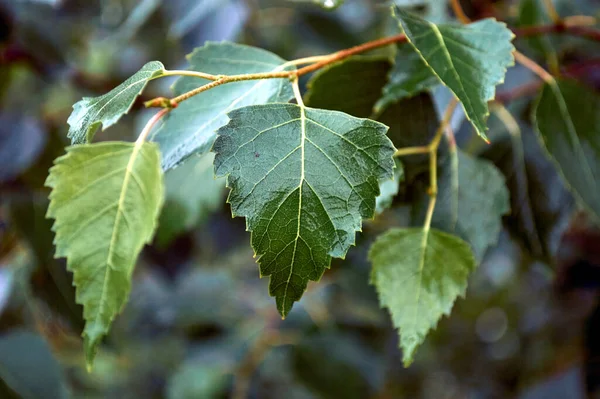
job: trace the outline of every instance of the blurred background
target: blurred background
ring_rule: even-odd
[[[53,259],[51,221],[45,219],[48,190],[42,186],[53,160],[64,152],[70,107],[83,96],[98,96],[110,90],[151,60],[161,60],[168,69],[186,69],[185,55],[208,40],[229,40],[261,47],[288,59],[324,54],[395,32],[387,1],[347,0],[340,6],[325,0],[326,9],[311,1],[259,0],[0,0],[0,398],[312,398],[443,399],[468,398],[575,399],[592,397],[600,385],[600,309],[596,301],[600,280],[600,233],[577,205],[537,142],[529,121],[537,83],[530,73],[515,66],[497,94],[517,121],[517,130],[496,114],[489,119],[491,146],[483,145],[459,116],[453,121],[459,146],[493,162],[504,172],[511,197],[511,213],[505,217],[498,245],[490,250],[471,277],[466,299],[458,299],[450,317],[443,318],[418,351],[413,366],[403,369],[397,335],[385,310],[380,309],[374,288],[370,284],[366,254],[372,240],[391,225],[410,225],[417,190],[427,184],[426,169],[413,164],[394,204],[378,221],[369,221],[344,261],[335,259],[321,282],[310,284],[308,292],[285,321],[281,320],[254,263],[243,218],[232,219],[222,180],[211,180],[211,161],[192,159],[167,175],[167,200],[154,244],[145,249],[136,267],[130,300],[123,314],[117,318],[98,355],[92,373],[85,370],[81,338],[82,308],[74,302],[74,290],[63,259]],[[600,45],[559,35],[516,42],[516,46],[546,66],[550,51],[563,73],[600,89]],[[423,140],[437,120],[434,105],[447,101],[448,93],[441,90],[401,103],[404,113],[388,115],[385,122],[410,145],[410,134],[398,130],[408,117],[416,141]],[[513,26],[546,21],[537,0],[475,0],[462,2],[471,18],[494,16]],[[143,109],[142,101],[169,93],[170,79],[151,83],[129,114],[120,123],[98,136],[100,140],[135,138],[152,112]],[[444,1],[406,0],[398,1],[436,23],[452,17]],[[565,0],[556,2],[562,15],[599,15],[599,0]],[[526,5],[536,12],[524,15]]]

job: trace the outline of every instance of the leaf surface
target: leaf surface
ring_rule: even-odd
[[[343,258],[348,248],[355,243],[355,232],[361,229],[362,219],[374,217],[375,199],[379,194],[379,180],[392,179],[394,164],[393,157],[394,147],[385,135],[387,128],[378,122],[355,118],[339,112],[313,109],[293,104],[272,104],[240,108],[229,113],[230,123],[220,129],[213,149],[215,153],[215,172],[217,176],[227,176],[227,186],[231,188],[229,198],[234,216],[245,216],[248,230],[252,232],[251,240],[260,268],[261,275],[270,276],[269,293],[276,298],[277,308],[284,318],[289,312],[294,302],[300,300],[309,280],[318,281],[333,257]]]
[[[87,144],[68,147],[67,154],[57,159],[45,184],[52,188],[47,216],[56,219],[53,228],[55,232],[56,257],[67,257],[67,269],[73,271],[77,302],[83,305],[86,324],[83,332],[88,368],[92,364],[98,342],[108,331],[113,319],[122,309],[128,297],[134,265],[143,245],[150,242],[155,229],[164,194],[159,152],[157,146],[151,143],[138,143],[105,142],[94,144]]]
[[[163,158],[162,166],[164,170],[170,169],[192,154],[197,153],[201,155],[209,151],[216,137],[216,130],[227,123],[227,113],[233,109],[251,105],[275,102],[287,102],[293,98],[292,86],[288,79],[264,79],[229,83],[211,89],[182,102],[163,119],[161,125],[150,135],[150,140],[159,144]],[[216,75],[227,75],[246,74],[286,70],[283,59],[265,50],[227,42],[210,42],[189,54],[190,69]],[[183,77],[176,81],[173,89],[177,96],[210,82],[206,80],[193,77]]]
[[[379,295],[380,303],[390,311],[394,325],[400,331],[400,346],[403,351],[403,360],[406,367],[411,364],[417,347],[423,343],[428,332],[435,327],[442,315],[449,315],[455,299],[465,294],[468,276],[475,269],[476,264],[468,244],[457,237],[434,229],[430,230],[419,228],[400,229],[395,227],[379,237],[372,246],[369,252],[369,259],[373,265],[371,281],[375,286]]]
[[[391,206],[395,196],[399,193],[400,184],[404,178],[404,172],[403,167],[399,160],[395,160],[396,167],[394,171],[394,175],[393,179],[383,181],[380,185],[380,195],[376,199],[376,214],[381,214],[383,211]]]
[[[485,19],[466,25],[446,24],[436,25],[395,7],[395,14],[410,42],[430,68],[461,102],[469,119],[480,136],[486,140],[487,120],[489,113],[487,102],[495,98],[495,86],[504,81],[507,68],[514,65],[512,38],[513,34],[504,24],[492,19]]]
[[[556,163],[564,179],[579,201],[600,220],[600,97],[592,90],[572,80],[564,79],[544,86],[537,103],[534,113],[535,124],[542,142],[551,157]]]
[[[137,72],[128,79],[111,91],[101,96],[92,98],[88,97],[82,99],[73,106],[73,111],[67,121],[70,126],[68,136],[72,140],[72,144],[78,144],[90,142],[98,129],[101,125],[103,130],[117,123],[120,118],[129,111],[135,100],[145,87],[149,81],[159,76],[164,72],[164,68],[163,64],[157,61],[152,61],[145,65]]]

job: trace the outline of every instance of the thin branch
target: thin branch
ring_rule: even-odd
[[[170,112],[170,108],[164,108],[155,114],[147,123],[144,127],[137,140],[135,144],[144,142],[147,138],[152,129],[157,122],[169,112]]]
[[[459,21],[463,24],[467,24],[471,22],[471,20],[465,13],[460,2],[460,0],[451,0],[451,5],[454,13]]]
[[[429,153],[430,149],[428,144],[427,146],[420,146],[408,147],[399,149],[394,153],[394,157],[398,157],[411,155],[420,154],[425,154]]]
[[[542,67],[534,61],[518,51],[516,49],[513,53],[516,61],[537,75],[543,80],[547,83],[551,83],[555,82],[555,78],[548,72]]]
[[[157,77],[174,76],[188,76],[201,78],[214,81],[219,79],[219,77],[215,75],[195,71],[191,70],[167,70]]]
[[[299,106],[304,107],[304,105],[301,93],[299,87],[299,83],[297,75],[293,80],[292,83],[293,90],[296,101]]]

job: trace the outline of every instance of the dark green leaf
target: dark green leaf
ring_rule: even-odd
[[[596,217],[600,219],[600,97],[591,89],[571,80],[560,80],[545,85],[535,108],[534,117],[539,136],[548,152],[557,165],[565,181],[581,203],[587,207]]]
[[[391,67],[391,61],[386,57],[361,57],[357,56],[333,65],[318,72],[310,79],[307,85],[309,89],[305,97],[306,105],[315,108],[329,109],[344,112],[357,117],[368,117],[372,115],[374,104],[380,99],[382,89],[387,81],[387,76]]]
[[[394,147],[385,135],[387,128],[382,124],[369,120],[355,118],[339,112],[313,109],[293,104],[274,104],[237,109],[229,113],[230,123],[219,130],[215,146],[215,171],[218,176],[227,175],[227,186],[232,189],[229,198],[234,215],[247,217],[247,229],[252,232],[252,245],[258,257],[261,275],[270,276],[270,294],[276,297],[277,307],[283,317],[288,314],[294,302],[300,299],[309,280],[317,281],[329,266],[332,257],[344,257],[347,250],[355,241],[355,232],[361,229],[362,219],[373,217],[376,198],[379,194],[378,181],[392,178],[394,165],[393,157]]]
[[[57,257],[66,257],[68,269],[74,273],[74,283],[77,289],[77,302],[83,305],[86,325],[83,333],[88,367],[92,364],[99,341],[107,333],[114,318],[122,309],[127,300],[130,291],[131,277],[136,260],[144,244],[149,242],[153,235],[163,200],[164,192],[158,147],[151,143],[134,143],[106,142],[67,147],[67,154],[57,159],[51,170],[46,184],[52,188],[48,217],[56,219],[53,228],[56,234],[55,240]]]
[[[395,326],[400,331],[400,345],[403,350],[403,358],[405,366],[411,365],[417,347],[424,341],[428,331],[435,327],[442,315],[449,315],[455,299],[465,294],[468,276],[476,267],[475,260],[468,244],[455,236],[435,230],[427,230],[420,228],[392,229],[378,238],[369,250],[369,258],[373,265],[371,280],[378,292],[381,305],[389,309]]]
[[[202,93],[183,102],[166,116],[157,130],[151,135],[150,140],[159,144],[163,158],[162,165],[165,170],[170,169],[194,153],[203,154],[209,151],[216,137],[216,130],[227,123],[227,113],[232,110],[244,106],[274,102],[287,102],[293,98],[291,83],[288,79],[266,79],[251,81],[243,81],[222,85]],[[210,42],[189,54],[190,69],[212,74],[234,75],[285,70],[284,60],[273,54],[264,50],[243,45],[225,42],[217,43]],[[178,95],[198,87],[209,81],[193,77],[182,77],[174,84],[174,93]]]
[[[495,87],[504,81],[506,69],[514,64],[512,40],[513,34],[504,24],[491,19],[486,19],[467,25],[444,24],[438,26],[395,7],[395,15],[411,43],[431,69],[448,88],[456,95],[463,105],[466,114],[480,136],[486,139],[486,123],[489,112],[487,102],[495,98]]]
[[[128,79],[111,91],[101,96],[92,98],[87,97],[73,105],[73,111],[68,120],[69,127],[68,137],[71,138],[73,144],[79,144],[91,141],[98,128],[101,126],[105,129],[115,124],[122,116],[128,112],[137,97],[143,90],[148,82],[153,79],[160,76],[164,71],[164,65],[157,61],[153,61],[146,64],[137,72]]]
[[[393,201],[394,197],[398,194],[401,181],[404,179],[404,173],[402,165],[399,160],[395,160],[396,167],[394,171],[394,178],[392,179],[383,181],[380,185],[380,195],[376,199],[376,208],[375,213],[378,214],[382,213],[385,209],[390,207]]]

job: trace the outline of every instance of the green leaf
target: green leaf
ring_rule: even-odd
[[[0,378],[6,385],[23,399],[53,398],[60,399],[69,397],[66,387],[66,380],[60,364],[53,356],[49,346],[39,335],[24,331],[16,330],[0,337]]]
[[[305,96],[305,102],[307,106],[344,112],[357,117],[368,117],[372,115],[374,104],[380,99],[382,89],[387,81],[387,76],[391,67],[391,63],[388,57],[368,57],[356,56],[323,69],[315,74],[307,83],[308,91]]]
[[[518,25],[527,27],[528,26],[541,25],[546,24],[551,22],[546,12],[544,6],[540,0],[522,0],[519,5],[519,16]],[[549,36],[547,35],[538,35],[540,36],[526,37],[522,39],[534,50],[539,54],[551,55],[551,56],[556,57],[556,51]]]
[[[223,179],[215,179],[213,171],[214,154],[208,153],[201,157],[193,156],[189,158],[178,167],[168,171],[165,176],[166,198],[164,207],[159,220],[159,225],[156,235],[156,241],[159,247],[164,247],[179,234],[191,229],[201,223],[203,219],[218,208],[222,202],[225,185]]]
[[[403,350],[403,360],[406,367],[411,364],[417,347],[423,342],[430,329],[434,328],[442,315],[449,315],[455,299],[465,295],[469,273],[476,268],[475,260],[467,243],[457,237],[434,229],[430,230],[419,228],[400,229],[395,228],[378,237],[369,252],[369,259],[373,265],[371,281],[376,287],[381,305],[390,311],[394,325],[400,331],[400,346]]]
[[[458,149],[453,151],[449,151],[438,164],[438,192],[436,205],[432,219],[432,226],[448,233],[455,234],[469,243],[478,262],[482,260],[488,248],[497,242],[502,226],[502,216],[510,211],[510,204],[509,193],[506,187],[504,176],[491,162],[481,159],[477,159]],[[424,193],[420,204],[424,214],[430,196]],[[421,218],[417,224],[422,224]]]
[[[158,147],[151,143],[135,143],[106,142],[67,147],[67,154],[57,159],[45,184],[52,188],[47,216],[56,219],[53,228],[55,232],[56,257],[67,257],[67,268],[73,272],[77,295],[77,302],[84,306],[85,329],[83,333],[88,368],[92,364],[98,342],[106,334],[115,315],[121,311],[129,295],[132,272],[137,258],[144,244],[150,242],[155,229],[164,194]]]
[[[401,182],[404,178],[404,171],[402,165],[397,159],[395,162],[396,166],[393,179],[383,181],[380,185],[380,195],[376,199],[376,208],[375,213],[380,214],[386,209],[390,207],[393,201],[394,197],[398,194]]]
[[[78,144],[90,142],[98,129],[101,125],[103,130],[117,123],[121,116],[127,113],[130,109],[138,95],[142,92],[148,82],[153,79],[160,76],[164,71],[164,65],[157,61],[153,61],[146,64],[137,72],[128,79],[111,91],[101,96],[92,98],[87,97],[76,103],[73,107],[73,111],[67,121],[70,126],[68,136],[72,141],[73,144]]]
[[[395,58],[395,63],[389,75],[389,82],[383,87],[383,95],[375,107],[376,112],[379,113],[393,103],[405,98],[411,97],[422,92],[427,91],[440,83],[439,79],[427,66],[419,54],[409,43],[403,43],[398,46]]]
[[[512,39],[514,35],[504,24],[491,19],[486,19],[467,25],[446,24],[438,26],[395,7],[395,14],[410,42],[430,68],[449,89],[453,92],[463,105],[466,114],[480,136],[487,140],[485,133],[487,129],[486,123],[489,112],[487,102],[495,98],[495,87],[504,81],[507,68],[514,65]]]
[[[273,104],[247,107],[229,112],[231,122],[219,130],[213,149],[215,153],[215,173],[219,176],[227,175],[227,186],[231,188],[229,198],[234,216],[246,216],[247,229],[252,232],[251,242],[258,259],[261,275],[270,277],[270,295],[275,296],[278,310],[285,317],[303,294],[309,280],[317,281],[329,266],[332,257],[343,258],[348,248],[355,243],[355,231],[361,229],[362,219],[374,217],[375,199],[379,194],[378,181],[392,178],[394,165],[393,157],[394,147],[385,135],[387,127],[377,122],[355,118],[339,112],[313,109],[293,104]]]
[[[564,179],[579,201],[600,220],[600,97],[593,90],[574,81],[565,79],[544,85],[534,111],[534,121],[542,142],[551,157],[557,165]]]
[[[184,101],[164,118],[158,129],[151,134],[150,140],[159,144],[163,158],[163,170],[170,169],[194,153],[203,154],[209,151],[216,137],[216,130],[227,123],[227,113],[233,109],[245,106],[276,102],[287,102],[293,98],[292,86],[288,79],[265,79],[235,82],[219,86]],[[210,42],[189,54],[190,69],[211,74],[235,75],[286,70],[285,61],[277,56],[264,50],[243,45],[225,42],[218,43]],[[182,77],[174,84],[174,93],[180,95],[210,81],[193,77]]]

